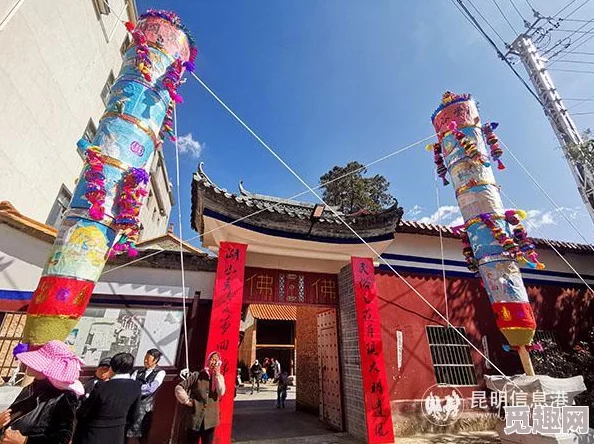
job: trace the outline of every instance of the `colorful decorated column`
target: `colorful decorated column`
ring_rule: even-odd
[[[197,51],[190,35],[174,13],[150,10],[141,16],[136,27],[131,23],[125,24],[133,39],[133,43],[126,51],[120,73],[113,86],[106,110],[100,121],[97,133],[93,141],[81,140],[78,144],[86,162],[41,278],[30,303],[24,333],[24,343],[33,346],[41,345],[52,339],[64,340],[83,314],[95,285],[110,255],[128,251],[131,256],[135,256],[134,242],[138,233],[138,216],[149,180],[149,171],[155,152],[161,146],[163,132],[172,135],[171,116],[174,102],[182,101],[176,91],[184,69],[192,70]]]
[[[545,267],[539,262],[534,247],[520,222],[525,216],[524,211],[504,209],[491,165],[495,162],[500,170],[505,168],[500,159],[502,152],[497,138],[493,131],[497,127],[496,123],[481,124],[476,103],[469,94],[459,95],[447,92],[443,96],[442,103],[433,114],[432,120],[439,142],[431,146],[438,173],[445,185],[449,184],[445,176],[449,172],[465,224],[458,228],[463,234],[463,250],[469,269],[480,274],[496,317],[497,325],[511,346],[519,352],[525,372],[529,375],[534,375],[528,351],[533,339],[536,324],[519,268],[519,263],[538,269]]]
[[[364,401],[367,430],[367,444],[394,443],[394,434],[390,401],[390,394],[387,383],[382,338],[373,261],[369,258],[351,257],[351,267],[355,297],[355,306],[357,314],[357,321],[362,378],[363,382]]]
[[[237,243],[221,242],[218,254],[218,259],[207,346],[207,356],[215,350],[219,353],[222,361],[221,370],[225,380],[226,392],[220,402],[220,423],[215,430],[215,444],[227,444],[231,442],[232,425],[234,401],[233,391],[235,386],[237,366],[237,362],[243,293],[245,264],[247,245]]]

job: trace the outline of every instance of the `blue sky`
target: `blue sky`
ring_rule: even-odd
[[[594,229],[557,141],[539,105],[450,1],[379,0],[372,2],[349,0],[243,0],[209,1],[137,0],[139,12],[152,8],[175,10],[193,33],[199,48],[196,73],[312,186],[317,185],[320,176],[335,165],[343,165],[352,160],[367,163],[433,134],[430,117],[445,90],[472,93],[479,103],[483,121],[499,121],[498,134],[591,243],[594,239]],[[180,89],[185,101],[178,109],[178,130],[182,140],[181,190],[184,239],[197,234],[190,229],[191,179],[199,161],[205,162],[205,170],[216,183],[234,192],[240,179],[249,191],[289,198],[305,188],[219,105],[194,79],[190,77]],[[424,150],[425,143],[371,167],[369,174],[383,174],[391,182],[390,191],[405,210],[405,218],[437,222],[438,209],[432,155]],[[495,173],[506,194],[516,202],[518,208],[527,210],[538,229],[528,231],[533,236],[584,242],[581,236],[568,223],[509,155],[503,154],[507,170]],[[593,75],[560,72],[550,72],[562,95],[568,98],[591,98]],[[512,40],[514,34],[491,0],[472,0],[507,42]],[[453,188],[439,186],[442,223],[451,225],[458,217]],[[553,14],[566,4],[567,0],[530,0],[543,15]],[[496,0],[517,31],[523,27],[509,0]],[[165,148],[169,171],[175,179],[174,147],[168,143]],[[594,18],[594,4],[587,5],[574,14],[573,18],[586,19]],[[592,115],[575,116],[579,128],[594,127]],[[526,0],[515,0],[515,4],[531,20]],[[585,102],[574,111],[587,112],[594,110],[594,103]],[[594,51],[593,40],[579,50]],[[177,208],[173,208],[172,221],[177,221]],[[576,68],[558,63],[557,68]],[[316,197],[304,195],[304,199],[314,201]],[[522,65],[516,67],[525,76]]]

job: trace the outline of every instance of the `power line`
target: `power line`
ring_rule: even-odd
[[[529,0],[525,0],[525,1],[528,5],[532,11],[533,13],[537,11],[536,10],[532,5]]]
[[[548,31],[557,32],[570,32],[573,34],[590,34],[594,31],[592,29],[590,30],[584,31],[577,29],[579,30],[574,30],[562,29],[556,28],[558,29],[551,29]]]
[[[525,18],[518,8],[513,0],[509,0],[515,10],[522,20],[526,28],[529,28],[530,24]]]
[[[507,44],[503,38],[496,30],[491,24],[480,11],[481,10],[477,9],[472,0],[468,0],[470,4],[479,15],[491,29],[499,38],[505,46]]]
[[[593,74],[594,74],[594,71],[583,71],[579,70],[563,69],[559,69],[553,68],[548,70],[551,71],[563,72],[574,73]]]
[[[568,18],[584,6],[588,3],[589,3],[590,0],[585,0],[582,4],[577,7],[565,17],[561,20],[565,20]],[[557,13],[556,15],[558,15]]]
[[[589,41],[593,38],[594,38],[594,34],[592,35],[591,35],[583,41],[578,45],[573,47],[574,50],[579,48]],[[549,67],[556,63],[557,62],[562,61],[566,56],[566,52],[565,55],[560,58],[555,60],[549,64]],[[577,43],[581,38],[585,36],[585,34],[581,36],[574,42],[572,43]],[[562,50],[552,56],[551,58],[561,53],[563,53],[563,50]],[[571,41],[564,49],[566,49],[572,45]]]
[[[505,56],[501,51],[496,44],[491,38],[484,30],[463,2],[463,0],[454,0],[459,4],[462,9],[458,8],[468,20],[469,19],[471,22],[480,33],[495,50],[499,58],[501,58],[512,71],[515,75],[529,92],[538,102],[544,109],[545,105],[538,96],[532,89],[529,85],[521,76],[511,63]]]
[[[500,7],[496,1],[497,0],[492,0],[498,10],[503,17],[514,33],[514,35],[519,33],[517,33],[517,32]]]
[[[566,9],[578,0],[571,0],[568,4],[552,16],[557,16]]]
[[[573,113],[574,116],[585,115],[593,115],[594,113],[594,111],[590,112],[583,112]]]
[[[571,60],[559,59],[558,62],[565,63],[585,64],[594,64],[594,62],[592,61],[587,61]]]

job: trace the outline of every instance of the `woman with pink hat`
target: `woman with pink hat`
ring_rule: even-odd
[[[0,413],[0,427],[10,426],[4,432],[0,444],[68,444],[72,438],[78,397],[84,395],[84,388],[79,379],[82,361],[62,341],[52,340],[37,350],[21,352],[15,348],[15,355],[19,361],[27,367],[27,373],[35,379],[29,386],[25,387],[9,408]]]

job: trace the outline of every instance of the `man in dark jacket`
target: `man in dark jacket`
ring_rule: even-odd
[[[254,392],[254,383],[256,386],[256,391],[259,392],[259,386],[261,377],[262,369],[262,368],[258,360],[256,360],[250,368],[251,390],[251,394],[255,393]]]
[[[180,403],[188,407],[188,411],[191,416],[190,424],[186,434],[186,443],[191,444],[196,444],[200,438],[202,444],[212,444],[214,439],[214,431],[220,420],[219,415],[219,401],[225,392],[225,383],[224,378],[220,371],[220,355],[216,352],[211,352],[208,358],[206,367],[198,372],[194,372],[185,380],[179,383],[175,389],[175,396]]]
[[[118,353],[111,360],[111,369],[114,374],[109,381],[98,383],[87,399],[82,404],[77,413],[78,423],[74,435],[73,444],[123,444],[125,439],[125,430],[134,423],[138,414],[141,394],[140,386],[130,378],[130,373],[133,369],[134,357],[128,353]]]
[[[111,358],[108,357],[101,360],[95,372],[93,377],[84,385],[85,393],[85,398],[88,398],[91,392],[94,388],[97,383],[101,381],[105,381],[109,379],[111,375],[110,369],[111,363]]]

